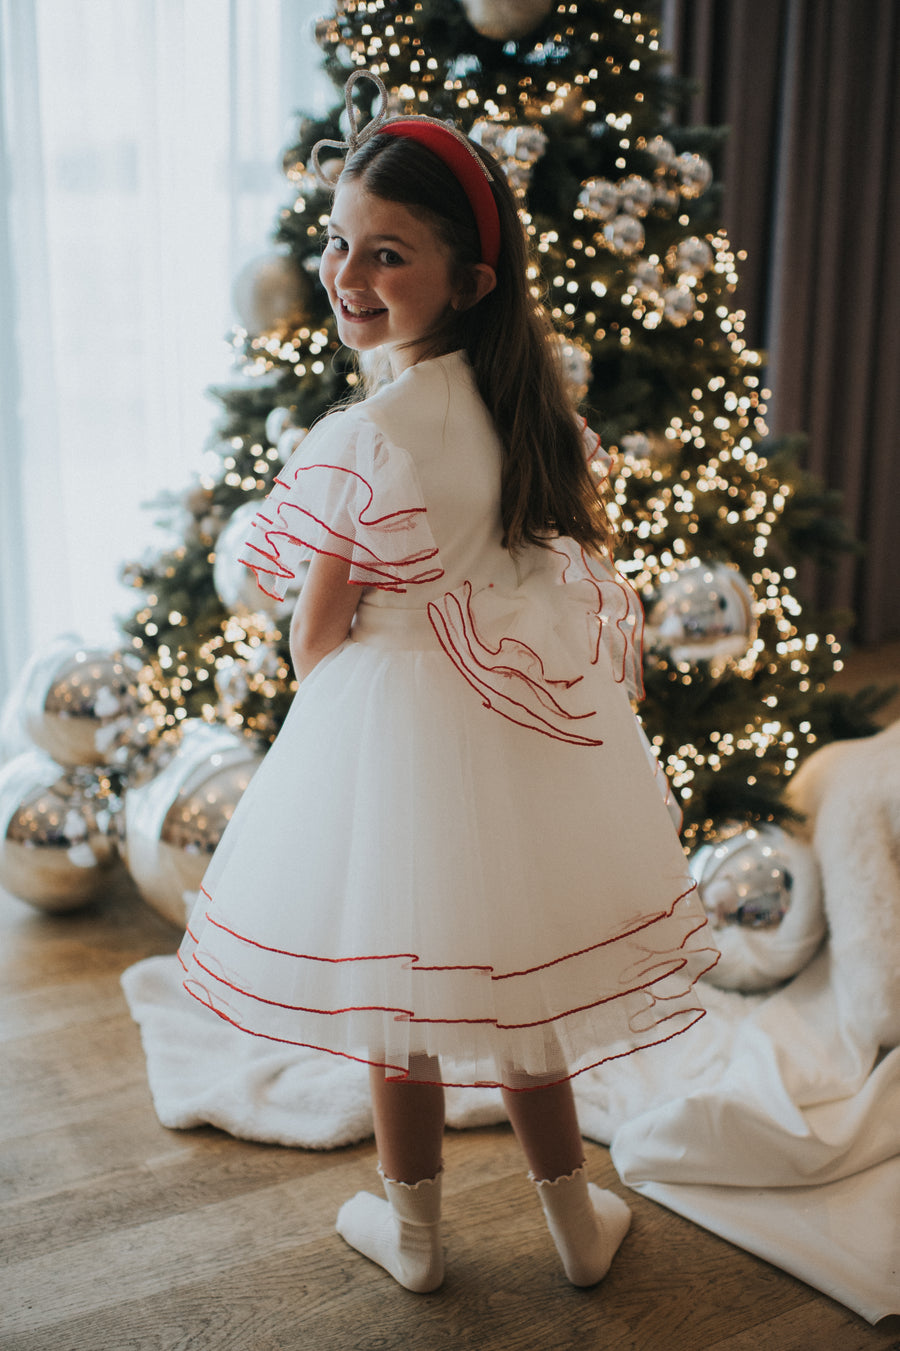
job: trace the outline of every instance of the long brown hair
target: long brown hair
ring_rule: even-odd
[[[600,492],[587,466],[580,422],[566,391],[552,327],[530,288],[526,240],[513,194],[492,156],[473,143],[473,148],[488,167],[500,221],[501,239],[496,288],[468,309],[450,311],[427,340],[423,355],[431,357],[462,349],[471,363],[479,392],[493,418],[502,445],[501,506],[504,545],[513,551],[526,543],[545,545],[552,536],[567,535],[592,552],[609,550],[613,533]],[[411,138],[375,135],[350,157],[340,178],[358,180],[365,190],[382,199],[397,202],[428,221],[451,252],[459,277],[480,260],[480,242],[472,209],[459,182],[438,157]]]

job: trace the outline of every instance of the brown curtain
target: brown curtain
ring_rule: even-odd
[[[816,608],[842,607],[855,611],[857,641],[870,643],[900,636],[900,188],[900,4],[895,0],[662,0],[663,38],[677,72],[699,81],[700,89],[683,113],[685,123],[729,126],[730,135],[716,166],[725,188],[724,222],[734,248],[747,251],[737,303],[748,312],[747,339],[768,352],[767,383],[773,392],[768,419],[773,433],[807,432],[810,442],[806,465],[843,494],[846,518],[866,549],[861,559],[845,559],[834,573],[810,572],[804,578],[805,599]]]

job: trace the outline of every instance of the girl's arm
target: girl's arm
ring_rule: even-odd
[[[298,679],[302,681],[326,655],[340,645],[348,635],[353,617],[364,587],[349,583],[350,564],[342,559],[316,554],[311,561],[291,622],[290,647],[293,664]]]

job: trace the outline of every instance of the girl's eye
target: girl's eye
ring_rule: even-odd
[[[390,248],[386,248],[379,251],[379,257],[383,263],[389,266],[397,266],[402,264],[404,260],[397,252]]]
[[[328,246],[333,247],[335,251],[344,252],[347,250],[347,246],[346,242],[342,237],[335,235],[329,235],[327,241]]]

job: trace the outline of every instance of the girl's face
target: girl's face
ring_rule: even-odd
[[[341,341],[355,351],[367,351],[383,345],[389,350],[392,369],[395,376],[418,360],[419,343],[432,330],[458,296],[450,251],[426,222],[399,203],[387,201],[367,192],[358,180],[349,180],[338,187],[328,228],[328,239],[320,265],[320,276],[334,312]]]

